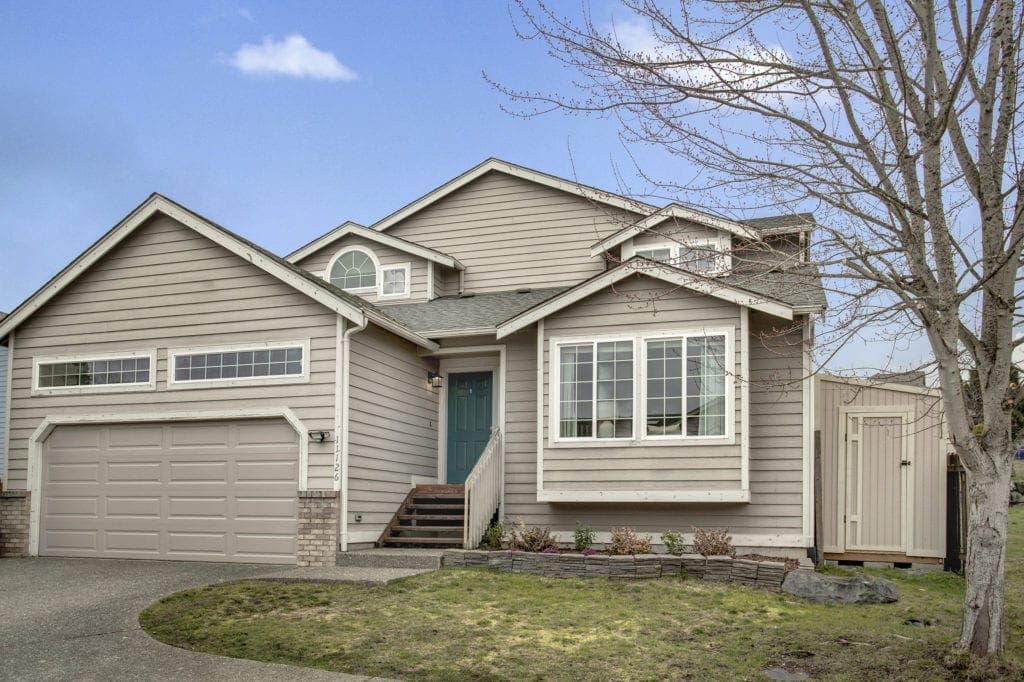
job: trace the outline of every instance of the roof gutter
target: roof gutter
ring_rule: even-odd
[[[361,323],[346,329],[342,336],[341,347],[341,382],[343,391],[341,405],[341,432],[340,473],[335,476],[334,489],[340,492],[340,526],[341,551],[347,551],[348,539],[348,496],[350,445],[350,387],[351,373],[350,368],[351,346],[351,338],[356,334],[365,330],[368,325],[368,320],[364,319]]]

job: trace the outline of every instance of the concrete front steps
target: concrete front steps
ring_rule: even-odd
[[[339,552],[337,556],[337,565],[341,567],[364,568],[402,569],[412,569],[435,570],[442,566],[443,549],[403,548],[375,548],[345,552]]]

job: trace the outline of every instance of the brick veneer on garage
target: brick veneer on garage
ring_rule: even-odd
[[[30,505],[30,493],[26,491],[2,491],[0,495],[0,556],[6,557],[17,556],[27,556],[28,552]]]
[[[297,562],[299,566],[333,566],[336,561],[338,541],[338,525],[339,499],[337,491],[316,490],[312,491],[300,491],[298,495],[299,508]]]

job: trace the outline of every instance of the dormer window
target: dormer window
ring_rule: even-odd
[[[624,256],[628,258],[633,255],[668,264],[689,271],[705,275],[717,275],[727,273],[731,265],[728,249],[729,241],[718,238],[682,239],[677,242],[665,242],[654,244],[646,244],[630,249],[626,249]]]
[[[327,278],[330,283],[345,290],[374,290],[377,285],[377,273],[379,266],[375,256],[371,251],[361,248],[351,248],[343,251],[334,259],[327,272]]]

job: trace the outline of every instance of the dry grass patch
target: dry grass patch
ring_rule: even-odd
[[[380,587],[244,581],[196,589],[172,595],[148,608],[139,619],[147,632],[162,641],[193,650],[370,675],[417,680],[645,679],[760,679],[763,668],[776,665],[811,673],[817,679],[948,679],[1020,674],[1024,651],[1024,622],[1018,608],[1008,608],[1008,654],[1005,669],[963,667],[946,655],[958,632],[962,579],[950,574],[907,575],[897,571],[876,572],[898,581],[901,598],[897,604],[856,607],[817,605],[783,595],[728,585],[670,579],[651,581],[563,580],[470,569],[447,569]],[[1007,603],[1019,604],[1024,597],[1024,509],[1011,511]],[[927,623],[924,628],[906,624],[909,619]]]

